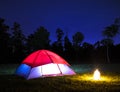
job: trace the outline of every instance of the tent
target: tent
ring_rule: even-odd
[[[40,77],[55,76],[70,75],[74,75],[75,73],[69,66],[71,65],[61,57],[53,52],[48,50],[39,50],[37,51],[36,51],[32,53],[23,60],[21,64],[20,64],[16,70],[15,74],[26,78],[27,79],[37,78]]]

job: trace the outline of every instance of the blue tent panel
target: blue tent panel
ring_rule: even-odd
[[[30,66],[25,64],[21,64],[17,69],[15,73],[17,75],[27,78],[31,70],[31,67]]]

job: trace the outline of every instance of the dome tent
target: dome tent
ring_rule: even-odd
[[[71,65],[61,57],[53,52],[48,50],[39,50],[37,51],[36,51],[32,53],[23,60],[21,65],[17,68],[15,74],[21,76],[25,77],[27,79],[37,78],[39,77],[54,76],[70,75],[76,74],[75,73],[69,66]]]

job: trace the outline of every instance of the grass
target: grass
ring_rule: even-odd
[[[116,66],[109,66],[105,68],[102,67],[104,66],[99,66],[99,67],[101,71],[101,80],[96,81],[94,80],[93,79],[93,71],[95,67],[92,67],[92,65],[82,65],[81,64],[80,69],[78,69],[79,67],[77,64],[76,68],[74,65],[73,68],[78,73],[75,75],[71,76],[67,76],[53,77],[39,78],[28,80],[25,79],[21,77],[16,76],[12,73],[12,71],[13,73],[16,67],[14,64],[14,70],[13,67],[8,67],[12,69],[10,69],[10,73],[8,75],[8,72],[4,72],[0,69],[1,70],[0,79],[0,92],[119,92],[120,90],[120,73],[118,67],[116,69]],[[9,71],[8,68],[4,68],[4,71],[7,70]],[[1,66],[4,67],[4,66],[5,65]],[[2,74],[3,73],[5,74]]]

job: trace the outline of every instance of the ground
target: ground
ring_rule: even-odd
[[[96,65],[90,64],[72,65],[71,68],[76,71],[76,75],[68,76],[50,77],[33,79],[29,80],[27,80],[21,77],[14,75],[15,69],[16,69],[18,65],[14,65],[8,64],[10,65],[0,65],[0,92],[87,92],[119,92],[120,90],[120,71],[119,73],[120,68],[120,64],[102,64]],[[93,73],[96,68],[97,68],[100,70],[101,74],[101,80],[96,81],[94,80],[93,79]]]

